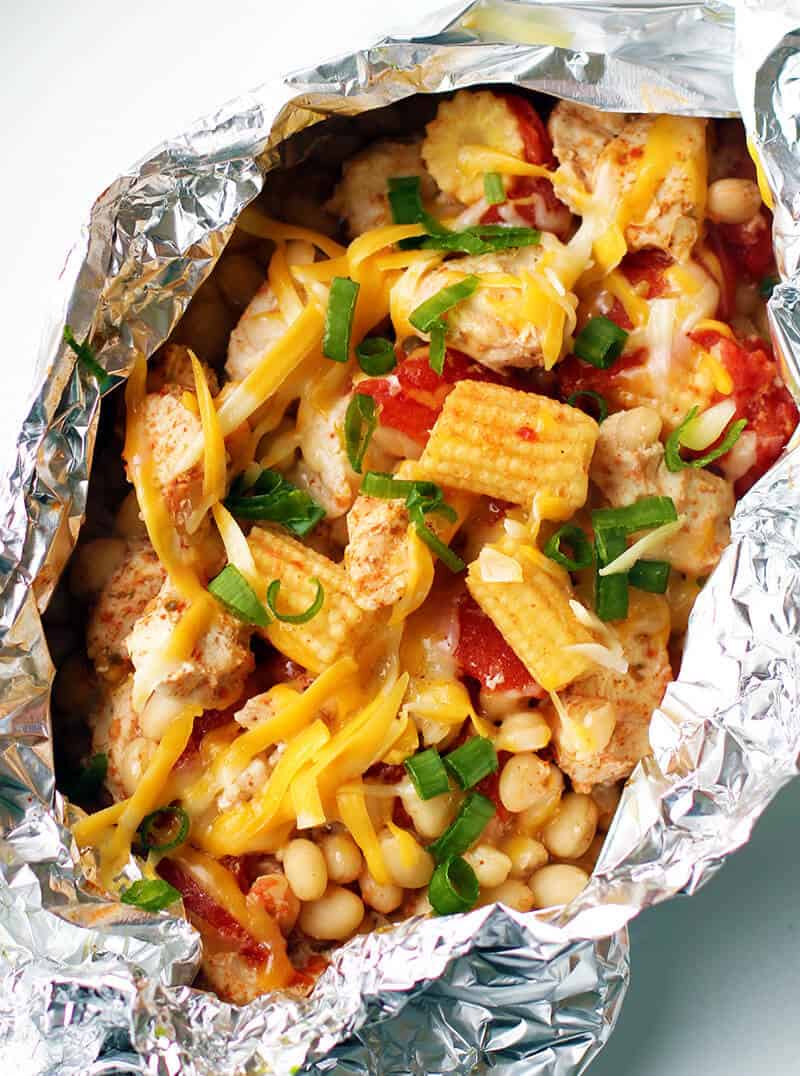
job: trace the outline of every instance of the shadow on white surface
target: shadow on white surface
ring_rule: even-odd
[[[632,980],[619,1023],[606,1049],[588,1071],[593,1076],[795,1076],[800,1072],[800,963],[798,959],[798,895],[800,891],[800,781],[793,782],[772,804],[749,842],[701,892],[690,898],[678,898],[643,914],[631,925]]]

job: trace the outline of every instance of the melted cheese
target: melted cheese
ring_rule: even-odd
[[[734,386],[732,377],[719,359],[710,352],[701,349],[700,358],[700,367],[706,369],[716,391],[723,395],[731,395]]]
[[[752,139],[748,137],[747,142],[747,146],[749,154],[754,163],[756,170],[757,181],[762,200],[767,207],[774,212],[775,205],[771,190],[764,170],[762,164],[760,156]]]
[[[397,844],[401,863],[407,869],[413,868],[420,860],[429,855],[409,831],[398,826],[393,821],[387,820],[387,827]]]
[[[398,737],[389,750],[380,760],[390,765],[400,765],[409,757],[415,753],[419,746],[419,736],[417,728],[412,719],[408,717]]]
[[[729,339],[734,340],[735,336],[730,326],[718,320],[709,318],[704,318],[697,322],[693,328],[693,332],[713,331],[718,333]]]
[[[111,826],[115,825],[126,808],[129,802],[127,799],[106,808],[81,818],[72,828],[73,835],[79,848],[85,848],[97,845],[101,837]]]
[[[624,551],[607,565],[599,569],[598,574],[602,577],[628,572],[637,561],[656,551],[660,551],[664,543],[681,529],[686,521],[686,516],[679,516],[677,520],[663,525],[649,532]]]
[[[259,597],[267,591],[256,566],[246,538],[240,527],[234,518],[221,503],[217,503],[212,506],[212,513],[224,545],[228,562],[235,566]]]
[[[410,523],[407,534],[408,572],[405,593],[393,606],[389,623],[393,626],[401,623],[422,604],[428,595],[433,584],[434,576],[434,562],[431,552],[418,536],[415,526]]]
[[[300,240],[311,244],[320,250],[330,258],[337,258],[345,253],[344,248],[324,234],[308,228],[284,223],[270,218],[251,205],[244,209],[237,219],[237,226],[246,233],[276,242],[291,240]]]
[[[425,234],[425,227],[421,224],[393,224],[368,230],[351,242],[347,250],[347,256],[351,277],[358,269],[359,265],[367,259],[388,247],[406,239],[415,238]]]
[[[341,787],[336,794],[336,802],[340,817],[345,826],[362,852],[370,873],[377,883],[383,886],[390,885],[392,881],[387,869],[382,850],[368,811],[363,785],[359,782]]]
[[[203,502],[193,513],[187,528],[190,534],[196,530],[210,506],[224,498],[226,489],[226,453],[224,439],[222,435],[216,410],[202,366],[193,352],[189,351],[195,381],[196,395],[201,420],[204,448]]]
[[[533,164],[501,151],[482,145],[465,145],[458,151],[458,166],[467,174],[478,175],[490,172],[511,175],[542,177],[554,180],[556,173],[541,165]]]
[[[303,304],[296,290],[289,268],[283,243],[278,243],[270,259],[268,270],[268,279],[278,301],[282,317],[287,323],[291,323],[299,317],[303,309]]]
[[[649,308],[646,300],[641,297],[621,271],[615,270],[609,274],[604,283],[606,290],[619,300],[634,327],[641,327],[646,325],[649,315]]]

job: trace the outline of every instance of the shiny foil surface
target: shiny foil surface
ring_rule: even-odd
[[[37,396],[19,436],[16,464],[4,485],[0,544],[0,1057],[18,1074],[118,1074],[351,1073],[366,1076],[490,1072],[505,1076],[563,1076],[584,1071],[613,1029],[628,979],[626,922],[645,906],[702,886],[741,843],[773,796],[797,771],[800,735],[800,458],[794,447],[737,506],[731,545],[696,603],[680,679],[670,687],[650,726],[654,756],[636,768],[589,886],[571,905],[558,912],[519,914],[498,906],[447,919],[417,920],[355,939],[340,950],[308,1000],[266,997],[240,1009],[190,987],[199,959],[199,937],[186,922],[99,900],[91,893],[66,826],[65,803],[54,786],[48,702],[53,670],[39,619],[77,537],[85,506],[100,403],[96,385],[60,343],[64,322],[91,339],[115,384],[124,379],[138,351],[150,355],[169,334],[231,235],[238,212],[258,194],[268,171],[285,160],[285,139],[301,131],[311,146],[332,114],[354,116],[421,92],[441,92],[481,83],[510,83],[609,109],[723,116],[741,112],[776,199],[775,242],[784,280],[769,304],[776,345],[790,386],[800,384],[800,179],[797,93],[800,37],[787,2],[606,4],[481,0],[431,16],[413,39],[386,39],[365,51],[265,85],[161,147],[121,177],[97,200],[64,274],[64,293],[37,366]]]

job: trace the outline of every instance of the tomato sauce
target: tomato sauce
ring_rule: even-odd
[[[459,622],[459,639],[455,652],[455,656],[460,672],[479,681],[483,688],[490,691],[525,691],[533,695],[542,691],[539,686],[489,617],[481,609],[471,596],[464,594],[459,600],[458,610]]]

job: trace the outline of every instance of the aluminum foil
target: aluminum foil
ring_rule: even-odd
[[[164,145],[121,177],[98,199],[63,275],[63,305],[55,313],[37,364],[35,397],[18,440],[17,459],[3,486],[0,575],[0,1054],[19,1074],[192,1074],[275,1073],[434,1074],[443,1072],[564,1075],[584,1070],[612,1030],[628,981],[626,922],[644,907],[703,885],[742,842],[772,797],[796,773],[800,741],[800,486],[796,446],[738,505],[731,542],[692,615],[683,670],[651,722],[653,757],[636,768],[589,887],[559,913],[521,915],[496,906],[451,919],[416,921],[354,940],[342,949],[308,1000],[266,997],[240,1009],[190,987],[199,956],[198,936],[187,923],[99,900],[89,892],[65,823],[65,803],[55,789],[47,703],[53,670],[39,620],[83,521],[100,402],[97,387],[60,344],[64,321],[91,337],[115,383],[125,378],[138,351],[149,355],[167,337],[225,245],[240,210],[259,193],[266,173],[286,157],[287,137],[304,131],[311,146],[328,116],[361,113],[408,97],[482,83],[511,83],[610,109],[743,116],[776,197],[776,247],[784,281],[769,304],[775,340],[789,385],[800,380],[800,220],[797,32],[788,0],[750,0],[744,3],[563,4],[483,0],[432,16],[412,37],[387,38],[370,49],[263,86]]]

